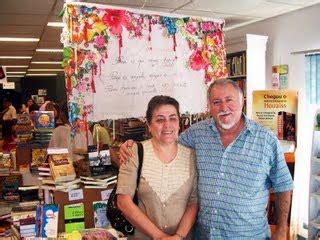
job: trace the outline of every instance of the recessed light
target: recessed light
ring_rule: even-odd
[[[55,61],[57,62],[53,61],[54,62],[48,61],[32,61],[31,64],[61,64],[61,62]]]
[[[29,74],[29,73],[25,75],[27,76],[57,76],[57,74],[55,73],[45,73],[33,74],[35,73]]]
[[[36,71],[34,72],[38,71],[36,72],[47,71],[62,72],[65,70],[61,69],[28,69],[28,71]]]
[[[8,68],[28,68],[28,65],[3,65],[3,67]]]
[[[63,52],[63,49],[36,49],[37,52]]]
[[[30,59],[33,57],[31,56],[0,56],[0,59]]]
[[[41,39],[37,38],[26,38],[10,37],[0,37],[0,41],[5,42],[37,42]]]
[[[62,22],[48,22],[47,26],[56,27],[64,27],[65,24]]]
[[[8,72],[8,71],[5,73],[10,74],[24,74],[27,72],[20,71]]]
[[[24,77],[24,75],[8,75],[5,77],[9,78],[22,77]]]

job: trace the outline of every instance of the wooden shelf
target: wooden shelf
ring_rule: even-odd
[[[239,78],[246,78],[246,75],[233,75],[235,76],[231,76],[227,77],[230,79]]]

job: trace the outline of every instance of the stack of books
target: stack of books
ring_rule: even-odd
[[[53,178],[52,177],[48,177],[46,178],[39,178],[39,179],[41,183],[41,189],[52,190],[57,190],[61,191],[68,192],[71,190],[77,189],[80,188],[80,179],[76,179],[69,181],[59,182],[55,182]]]
[[[17,117],[17,122],[15,130],[17,135],[17,138],[19,142],[29,142],[32,138],[32,130],[33,128],[31,124],[31,120],[29,114],[18,114]]]
[[[53,111],[35,111],[35,123],[34,138],[34,142],[40,144],[47,144],[49,143],[55,126],[54,113]]]
[[[26,218],[22,218],[19,220],[20,230],[20,236],[21,238],[34,237],[36,236],[35,227],[36,224],[35,217],[31,217],[31,216]]]
[[[3,200],[8,201],[14,201],[18,202],[20,200],[19,189],[19,188],[22,184],[22,175],[18,172],[12,172],[8,175],[4,175],[0,176],[0,198],[3,198]]]
[[[25,236],[25,237],[30,236],[35,236],[35,222],[36,210],[36,206],[14,206],[16,207],[12,207],[11,213],[12,223],[11,228],[14,234],[15,234],[19,239],[21,234]]]
[[[11,207],[7,206],[7,204],[1,204],[0,209],[0,239],[10,236],[12,234],[10,224],[11,226],[11,220],[10,222],[11,216]]]
[[[116,175],[109,177],[105,178],[101,178],[85,177],[81,176],[80,178],[82,183],[83,183],[85,188],[90,188],[103,189],[107,188],[112,185],[116,183],[117,181],[117,175]]]

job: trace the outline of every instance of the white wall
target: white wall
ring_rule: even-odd
[[[245,34],[256,34],[268,36],[267,50],[266,55],[266,83],[267,89],[271,89],[271,69],[272,65],[289,64],[289,88],[294,89],[299,91],[297,147],[296,152],[295,179],[295,186],[293,206],[293,216],[292,223],[296,226],[292,226],[295,233],[297,232],[305,236],[306,232],[303,228],[303,223],[307,223],[308,213],[308,198],[309,168],[310,164],[312,131],[314,111],[316,106],[307,105],[305,100],[304,83],[304,54],[292,54],[290,53],[303,50],[320,49],[320,4],[317,5],[269,19],[251,24],[240,28],[225,32],[227,53],[246,49],[245,38]]]

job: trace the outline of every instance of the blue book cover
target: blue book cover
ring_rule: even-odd
[[[46,205],[41,205],[37,206],[36,215],[36,223],[35,228],[37,237],[48,238],[57,238],[58,232],[58,220],[59,206],[55,204],[44,204]]]
[[[54,112],[52,111],[35,111],[34,118],[35,118],[34,123],[35,121],[35,128],[39,130],[54,129],[55,125]]]

